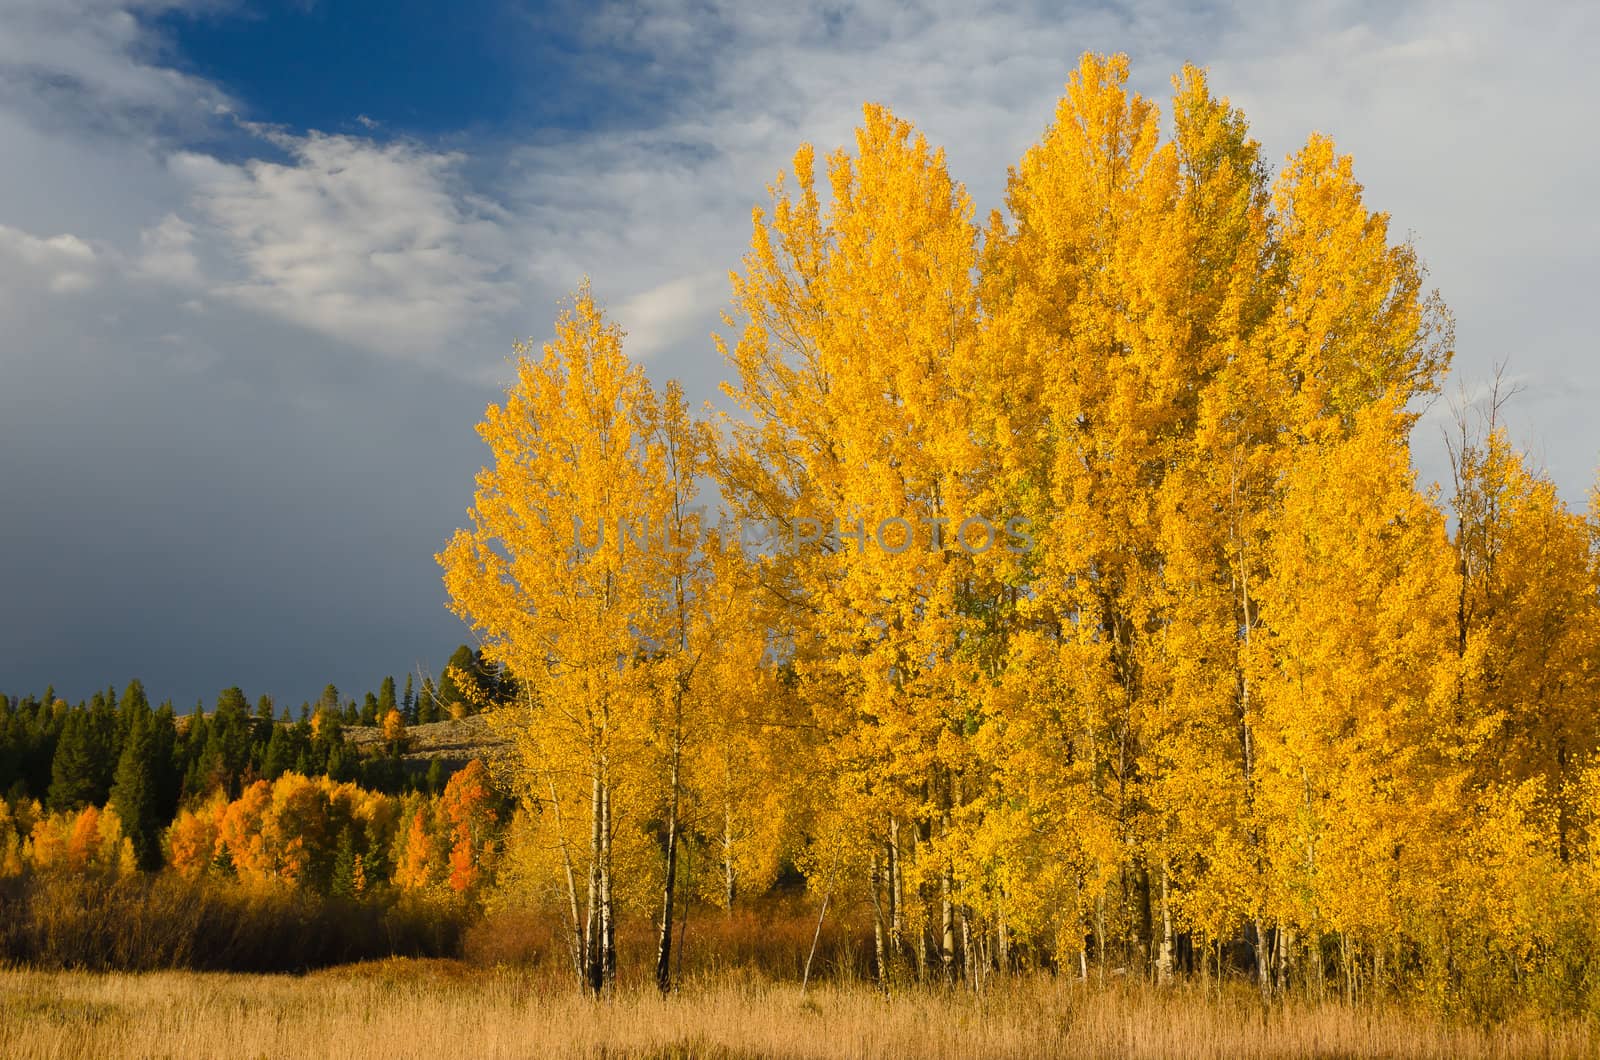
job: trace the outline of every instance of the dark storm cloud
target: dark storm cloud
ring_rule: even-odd
[[[465,509],[480,446],[470,430],[490,389],[402,363],[373,372],[371,359],[289,325],[227,306],[182,309],[160,287],[149,292],[94,282],[71,290],[24,289],[32,304],[27,352],[9,350],[0,402],[0,541],[7,604],[0,614],[0,673],[10,691],[42,691],[47,681],[73,696],[139,675],[153,692],[187,705],[232,683],[297,704],[333,680],[349,691],[374,687],[382,673],[422,666],[433,672],[463,631],[444,610],[442,589],[431,559]]]

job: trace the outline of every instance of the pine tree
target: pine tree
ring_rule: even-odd
[[[331,871],[330,893],[338,897],[354,899],[360,896],[357,884],[358,862],[359,857],[351,826],[346,826],[341,832]]]
[[[93,787],[89,801],[94,806],[103,806],[108,796],[121,746],[122,735],[116,706],[117,700],[114,689],[96,694],[92,699],[88,712],[88,729],[93,767]]]
[[[118,728],[123,737],[131,730],[134,720],[138,715],[150,713],[150,705],[141,682],[136,679],[129,682],[118,701]]]
[[[268,780],[274,780],[295,766],[295,751],[292,746],[293,740],[290,729],[286,726],[274,725],[268,741],[262,764],[262,776]]]
[[[223,690],[219,695],[215,712],[210,716],[201,757],[200,773],[205,791],[222,789],[231,797],[237,797],[251,761],[252,737],[248,703],[242,691],[236,686]]]
[[[114,783],[110,793],[110,802],[121,822],[124,834],[131,840],[138,866],[147,871],[159,868],[161,857],[159,833],[164,821],[160,814],[161,782],[160,759],[153,731],[154,720],[146,705],[143,712],[134,714],[116,770]]]
[[[431,677],[425,677],[423,683],[417,706],[418,723],[429,723],[441,720],[442,716],[439,699],[434,687]]]
[[[442,716],[459,717],[474,712],[483,697],[477,659],[472,649],[463,643],[453,652],[439,679],[436,692]]]
[[[184,799],[196,799],[210,792],[207,773],[203,760],[209,737],[210,724],[204,712],[203,703],[197,702],[195,708],[188,717],[188,723],[181,735],[177,755],[181,761],[182,795]]]
[[[56,811],[75,811],[85,806],[94,804],[99,791],[99,775],[104,769],[98,758],[103,749],[92,730],[92,722],[86,709],[77,709],[68,712],[56,746],[51,768],[51,778],[47,798],[48,807]]]
[[[346,753],[345,744],[341,741],[328,745],[326,763],[324,771],[329,780],[344,781],[353,779],[357,763],[351,755]]]
[[[163,702],[152,718],[150,755],[156,770],[155,818],[161,822],[171,821],[176,815],[181,797],[184,774],[183,753],[177,730],[175,711],[169,699]]]

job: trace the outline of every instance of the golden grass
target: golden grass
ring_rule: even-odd
[[[1600,1037],[1593,1026],[1521,1024],[1474,1030],[1394,1007],[1373,1010],[1292,1002],[1267,1010],[1243,986],[1205,1000],[1192,988],[1096,988],[1072,980],[1033,976],[983,999],[959,990],[907,990],[887,999],[866,984],[825,984],[802,1000],[797,986],[729,977],[695,982],[667,1000],[643,985],[622,987],[611,1000],[594,1001],[543,975],[479,969],[457,962],[394,959],[296,977],[182,972],[126,974],[0,970],[0,1057],[373,1057],[916,1057],[1484,1057],[1600,1055]]]

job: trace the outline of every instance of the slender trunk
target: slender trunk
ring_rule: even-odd
[[[1155,951],[1154,937],[1155,931],[1152,903],[1152,891],[1149,868],[1140,857],[1137,880],[1138,912],[1139,916],[1137,953],[1141,974],[1147,976],[1154,965]]]
[[[805,964],[803,973],[801,993],[803,998],[806,992],[814,958],[819,942],[823,922],[831,897],[831,891],[826,893],[820,908],[812,942]]]
[[[681,915],[679,922],[679,936],[675,957],[675,977],[682,982],[682,967],[691,899],[694,892],[694,885],[692,871],[693,864],[691,856],[693,848],[692,841],[685,841],[684,846],[684,869],[685,875]]]
[[[1276,964],[1277,988],[1280,993],[1286,993],[1289,977],[1289,964],[1296,939],[1295,931],[1292,926],[1280,930],[1276,946],[1277,960]]]
[[[600,913],[601,952],[601,985],[608,990],[614,986],[616,972],[614,893],[612,874],[612,825],[609,784],[604,784],[601,793],[602,826],[601,835]]]
[[[1168,861],[1163,859],[1160,886],[1160,898],[1163,935],[1157,964],[1158,980],[1164,984],[1170,981],[1173,968],[1173,930],[1169,899],[1169,882],[1170,866]]]
[[[931,929],[929,918],[932,903],[927,880],[923,879],[917,885],[916,958],[917,979],[921,982],[929,981],[929,945]],[[916,826],[912,832],[913,863],[919,863],[924,848],[931,839],[930,825],[926,822]]]
[[[955,913],[952,898],[952,872],[947,862],[940,875],[941,919],[941,946],[940,953],[942,976],[947,983],[953,981],[955,966]]]
[[[968,981],[976,991],[980,987],[977,959],[972,937],[969,912],[966,906],[962,906],[959,912],[959,925],[963,973]]]
[[[1323,949],[1323,940],[1319,927],[1315,924],[1315,913],[1313,919],[1313,927],[1309,936],[1308,941],[1311,951],[1311,972],[1317,997],[1319,1001],[1325,997],[1325,979]]]
[[[1265,873],[1261,853],[1261,837],[1255,821],[1254,802],[1255,752],[1251,720],[1251,688],[1246,660],[1251,650],[1253,622],[1249,583],[1250,578],[1244,526],[1242,522],[1243,502],[1239,494],[1238,453],[1230,492],[1234,512],[1233,529],[1237,551],[1238,618],[1242,644],[1237,663],[1237,677],[1239,693],[1239,718],[1244,788],[1248,815],[1247,836],[1254,858],[1257,875],[1264,878]],[[1258,912],[1254,917],[1256,966],[1258,985],[1265,998],[1271,989],[1264,924]],[[1221,975],[1219,953],[1219,989]]]
[[[730,800],[724,799],[723,830],[721,840],[725,908],[728,913],[732,913],[736,897],[736,874],[733,856],[732,812]],[[731,775],[728,785],[731,789]]]
[[[574,968],[580,979],[585,976],[585,929],[580,918],[579,903],[575,879],[575,874],[559,801],[552,778],[547,774],[546,778],[558,836],[569,903],[570,926],[572,934],[570,940]]]
[[[592,784],[591,813],[590,861],[584,932],[584,967],[586,983],[590,990],[598,993],[604,986],[600,920],[602,863],[602,834],[603,828],[602,783],[597,769]]]
[[[1254,918],[1255,934],[1255,951],[1258,985],[1263,997],[1269,996],[1272,988],[1272,979],[1270,973],[1270,955],[1268,949],[1267,932],[1262,918],[1258,915]]]
[[[929,920],[929,911],[930,903],[927,884],[925,882],[918,885],[918,915],[916,925],[917,932],[916,951],[916,972],[918,981],[927,982],[929,977],[929,943],[931,931]]]
[[[1095,934],[1096,940],[1098,971],[1100,986],[1104,985],[1105,978],[1106,950],[1105,936],[1106,930],[1105,901],[1103,891],[1096,899],[1096,929]]]
[[[953,866],[945,855],[940,875],[941,933],[940,953],[943,978],[947,984],[952,982],[957,970],[956,937]],[[955,779],[948,771],[941,769],[936,771],[932,781],[938,794],[940,813],[938,828],[942,839],[948,839],[951,812],[956,798]]]
[[[870,888],[873,905],[873,912],[875,955],[877,976],[881,986],[888,987],[888,972],[886,956],[885,921],[881,893],[881,877],[879,856],[874,852],[871,863],[870,876]]]
[[[886,860],[888,880],[888,903],[889,907],[888,926],[888,944],[891,962],[897,961],[902,947],[903,923],[903,909],[901,883],[901,868],[898,842],[899,829],[897,820],[891,816],[889,824],[889,842],[886,849]]]
[[[1318,824],[1312,785],[1307,767],[1302,766],[1303,808],[1307,825],[1305,872],[1308,888],[1312,898],[1309,914],[1310,929],[1308,942],[1311,950],[1311,976],[1318,999],[1322,998],[1324,989],[1318,905],[1319,906],[1320,887],[1317,877],[1316,847]]]
[[[1000,901],[997,905],[997,958],[999,970],[1003,973],[1009,972],[1010,956],[1010,938],[1005,913],[1006,904],[1003,890],[1000,896]]]
[[[680,747],[675,740],[670,768],[670,789],[666,843],[666,858],[661,919],[656,966],[656,980],[659,990],[664,994],[670,992],[672,983],[671,966],[673,939],[673,917],[676,893],[677,857],[680,799]]]

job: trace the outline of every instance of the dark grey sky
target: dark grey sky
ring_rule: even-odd
[[[1478,393],[1500,359],[1525,389],[1509,415],[1518,439],[1544,458],[1569,501],[1581,504],[1600,450],[1590,318],[1600,214],[1590,190],[1600,151],[1588,135],[1600,31],[1578,3],[1517,9],[1491,3],[1319,3],[1264,15],[1252,5],[1129,3],[1047,9],[1029,4],[798,4],[773,18],[744,3],[672,3],[566,11],[539,64],[507,60],[523,43],[550,42],[549,18],[516,4],[468,4],[479,31],[444,38],[429,24],[384,31],[413,73],[371,92],[369,75],[285,80],[267,47],[330,71],[338,55],[297,51],[298,32],[371,39],[360,24],[315,22],[334,6],[297,4],[253,23],[227,0],[0,0],[0,691],[39,692],[50,681],[72,699],[133,676],[184,706],[234,683],[294,706],[330,681],[354,693],[418,666],[435,672],[466,632],[446,611],[433,555],[461,519],[483,451],[471,429],[506,373],[512,339],[547,335],[557,300],[587,273],[656,379],[682,377],[695,400],[712,397],[721,368],[707,338],[748,235],[749,208],[802,139],[828,149],[847,140],[863,99],[886,101],[941,143],[982,211],[999,204],[1006,168],[1041,131],[1077,54],[1086,49],[1130,52],[1137,88],[1166,101],[1168,78],[1186,58],[1211,66],[1213,87],[1244,108],[1272,160],[1321,129],[1353,155],[1371,205],[1391,211],[1397,234],[1412,233],[1458,319],[1457,382]],[[1417,461],[1426,479],[1441,475],[1440,408],[1418,428]]]
[[[299,702],[332,680],[350,692],[374,687],[382,673],[422,668],[435,673],[465,632],[445,610],[432,558],[466,505],[480,448],[471,431],[489,389],[406,364],[369,372],[365,357],[327,350],[308,353],[305,337],[270,320],[234,321],[275,344],[271,374],[228,360],[177,371],[143,355],[134,311],[94,339],[109,345],[78,361],[61,345],[51,357],[8,363],[0,413],[0,478],[5,483],[0,542],[7,606],[0,624],[0,673],[13,691],[40,691],[47,680],[73,695],[139,674],[154,694],[176,697],[185,706],[229,683]]]

